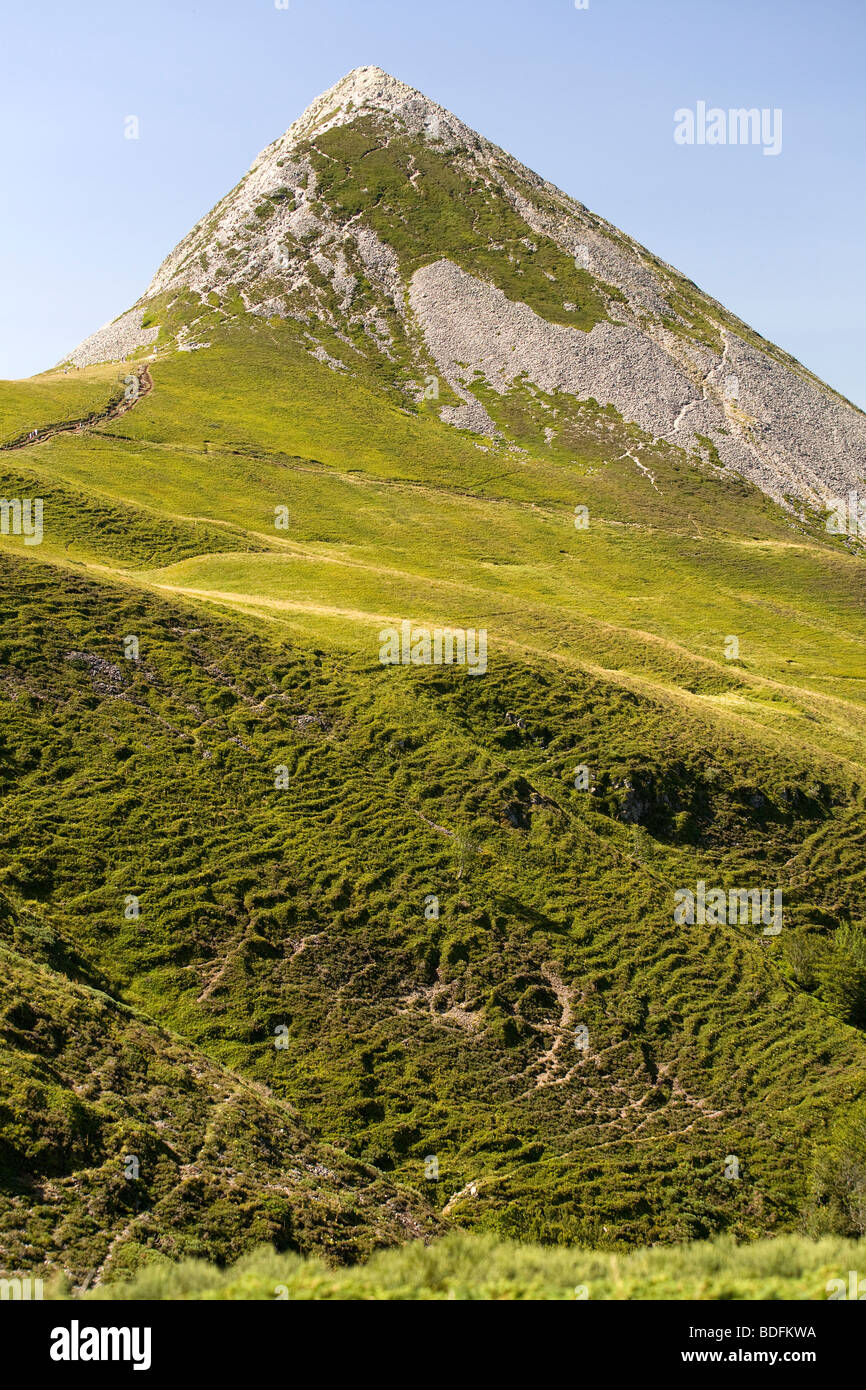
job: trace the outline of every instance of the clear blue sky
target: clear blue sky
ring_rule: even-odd
[[[163,256],[244,173],[259,150],[284,130],[312,99],[356,65],[375,63],[421,90],[667,260],[853,400],[866,408],[865,120],[866,2],[859,0],[591,0],[586,11],[565,0],[296,0],[283,11],[270,0],[151,0],[137,5],[104,0],[41,0],[8,7],[0,29],[4,42],[2,189],[6,205],[0,231],[3,277],[0,377],[24,376],[45,368],[139,296]],[[779,157],[765,157],[759,147],[676,145],[673,112],[703,100],[710,106],[783,109],[783,146]],[[128,114],[140,117],[140,140],[124,140],[123,121]]]

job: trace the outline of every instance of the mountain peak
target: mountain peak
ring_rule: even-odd
[[[397,110],[409,100],[427,101],[423,94],[374,64],[356,67],[313,100],[299,119],[293,123],[293,127],[313,128],[322,116],[335,106],[342,107],[353,105],[360,107],[388,108]]]
[[[276,319],[293,321],[309,353],[338,373],[357,371],[360,359],[400,378],[404,403],[417,406],[421,381],[442,382],[441,420],[484,436],[498,438],[497,400],[529,385],[570,410],[583,400],[611,408],[649,441],[662,441],[707,466],[738,472],[779,502],[841,497],[866,474],[866,418],[788,355],[762,338],[658,257],[475,132],[444,108],[375,65],[356,68],[316,99],[285,133],[263,150],[242,180],[188,234],[162,264],[138,306],[75,349],[71,359],[80,366],[150,347],[161,324],[161,344],[185,351],[211,345],[202,305],[221,323]],[[169,315],[178,297],[193,297],[188,318]]]
[[[309,139],[365,115],[375,114],[391,116],[413,132],[447,140],[449,136],[480,141],[480,137],[449,111],[414,88],[374,65],[364,65],[352,70],[313,101],[276,144],[292,144],[302,139]],[[269,152],[263,151],[260,160]]]

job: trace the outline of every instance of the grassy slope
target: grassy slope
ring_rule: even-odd
[[[80,965],[40,914],[16,913],[0,898],[4,939],[11,935],[36,961],[0,946],[0,1185],[0,1235],[4,1269],[59,1268],[74,1279],[123,1277],[156,1253],[172,1260],[192,1256],[223,1260],[246,1249],[257,1236],[285,1249],[324,1254],[334,1260],[355,1260],[379,1246],[437,1230],[435,1218],[422,1201],[393,1187],[381,1175],[310,1138],[293,1110],[255,1084],[220,1068],[199,1052],[94,986],[71,981],[65,970]]]
[[[163,1299],[354,1300],[526,1300],[826,1300],[830,1280],[842,1280],[848,1293],[848,1270],[863,1268],[864,1242],[825,1239],[815,1244],[790,1236],[739,1247],[726,1238],[666,1249],[657,1248],[616,1256],[576,1249],[556,1250],[457,1232],[427,1246],[416,1244],[376,1254],[361,1267],[333,1270],[319,1260],[277,1255],[267,1250],[256,1251],[227,1271],[192,1260],[177,1266],[154,1262],[131,1282],[92,1291],[85,1298]],[[64,1297],[57,1285],[49,1296]]]
[[[484,625],[501,650],[539,649],[583,665],[700,694],[712,713],[722,701],[737,715],[859,761],[864,747],[862,564],[824,531],[788,520],[754,489],[660,447],[642,455],[655,474],[656,488],[625,458],[613,463],[632,434],[611,412],[561,412],[561,442],[520,453],[506,443],[487,453],[428,414],[405,412],[364,379],[340,380],[340,410],[333,410],[333,374],[294,345],[290,329],[262,326],[236,350],[237,327],[228,324],[221,347],[172,358],[156,368],[158,390],[118,424],[124,436],[65,436],[5,458],[6,495],[28,495],[34,470],[63,490],[42,552],[121,566],[143,565],[152,584],[206,595],[279,621],[285,630],[374,651],[382,617]],[[61,505],[83,491],[96,491],[113,524],[75,525],[80,508]],[[730,634],[740,639],[740,663],[725,661],[723,643]],[[289,507],[290,530],[274,531],[274,507]],[[574,530],[574,506],[589,506],[589,530]],[[514,438],[525,441],[526,409]]]
[[[122,395],[121,379],[125,374],[120,365],[111,363],[89,368],[85,372],[71,369],[69,373],[55,369],[26,380],[4,381],[0,384],[0,433],[3,441],[20,439],[35,428],[43,429],[58,422],[82,419],[102,412]]]
[[[866,1051],[858,1035],[797,987],[787,949],[789,937],[829,952],[833,926],[859,914],[858,850],[845,816],[852,790],[837,779],[812,785],[816,763],[741,737],[713,736],[697,717],[673,725],[666,705],[548,663],[499,662],[483,681],[445,670],[398,671],[266,643],[252,633],[72,574],[60,592],[51,565],[7,561],[3,583],[12,600],[3,636],[6,772],[2,811],[6,891],[41,912],[103,987],[186,1037],[220,1062],[284,1095],[320,1133],[363,1160],[393,1170],[440,1206],[471,1182],[450,1212],[522,1234],[608,1242],[695,1236],[724,1227],[748,1236],[795,1219],[805,1197],[810,1147],[858,1094]],[[783,940],[758,939],[752,928],[678,929],[671,920],[672,888],[701,874],[719,882],[772,882],[790,860],[789,929]],[[651,831],[621,822],[626,778],[647,793]],[[599,774],[592,803],[570,785],[577,747]],[[122,660],[122,637],[139,635],[141,662]],[[740,1156],[744,1180],[724,1180],[725,1156]],[[126,894],[141,896],[141,920],[123,920]],[[426,893],[440,894],[440,921],[423,919]],[[424,1157],[439,1156],[440,1182],[424,1183]],[[589,1052],[575,1052],[572,1028],[589,1027]],[[823,870],[813,872],[810,840],[821,838]],[[274,789],[274,769],[289,767],[289,790]],[[274,1049],[274,1028],[288,1026],[288,1049]]]
[[[863,1090],[866,971],[862,958],[864,704],[862,561],[814,523],[796,522],[710,461],[646,441],[611,410],[522,390],[486,401],[505,438],[479,441],[442,425],[429,405],[413,408],[362,346],[326,340],[350,371],[337,376],[307,353],[292,324],[243,319],[229,293],[220,306],[159,305],[163,323],[193,322],[213,347],[156,360],[153,393],[112,425],[3,455],[4,495],[46,496],[46,541],[37,549],[0,537],[10,607],[2,636],[6,778],[0,813],[6,890],[19,911],[39,911],[92,978],[214,1058],[298,1105],[305,1122],[356,1157],[390,1170],[458,1219],[525,1236],[606,1244],[695,1237],[724,1228],[744,1236],[795,1223],[806,1199],[811,1149]],[[380,667],[377,629],[401,618],[488,628],[491,670],[480,680],[458,671]],[[751,927],[675,928],[671,894],[701,878],[724,885],[783,886],[787,926],[780,939],[761,939]],[[55,382],[50,401],[18,382],[2,426],[11,439],[25,417],[77,418],[83,389],[104,390],[104,368]],[[574,791],[575,763],[592,767],[595,795]],[[141,895],[143,922],[122,920],[125,894]],[[122,661],[122,637],[141,638],[141,663]],[[623,453],[638,441],[655,486]],[[424,920],[425,894],[441,896],[440,921]],[[425,1155],[439,1156],[440,1182],[424,1182]],[[729,1153],[741,1158],[741,1181],[723,1178]],[[723,659],[727,635],[740,637],[740,661]],[[573,1048],[576,1024],[589,1027],[588,1053]],[[290,530],[274,530],[274,508],[288,506]],[[589,506],[589,530],[574,530],[576,505]],[[290,788],[274,790],[274,767],[285,764]],[[287,1051],[272,1046],[278,1025],[289,1026]],[[456,225],[452,253],[470,256]]]

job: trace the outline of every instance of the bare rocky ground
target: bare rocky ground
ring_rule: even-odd
[[[317,99],[283,136],[261,153],[240,183],[186,236],[164,262],[137,306],[83,342],[70,356],[77,365],[115,359],[155,340],[157,329],[140,327],[147,301],[172,289],[189,289],[204,298],[234,285],[251,314],[294,316],[307,324],[311,353],[337,371],[345,369],[316,339],[317,325],[325,323],[348,341],[347,329],[360,321],[373,347],[389,357],[394,344],[385,309],[393,307],[406,327],[415,332],[464,405],[442,407],[442,417],[456,427],[491,434],[494,424],[467,386],[476,372],[496,391],[507,391],[519,373],[540,387],[613,405],[624,418],[656,437],[687,449],[697,448],[699,435],[712,441],[724,465],[749,479],[777,501],[800,499],[819,506],[861,484],[866,476],[866,416],[770,343],[764,348],[713,300],[692,288],[718,348],[675,329],[686,324],[672,306],[672,296],[688,282],[633,240],[499,150],[442,107],[375,67],[358,68]],[[549,237],[610,292],[610,319],[585,331],[545,321],[530,308],[443,258],[423,266],[405,283],[395,251],[357,217],[343,225],[316,196],[316,173],[303,147],[332,128],[376,113],[450,154],[457,169],[499,187],[531,233]],[[359,272],[374,286],[379,301],[359,311],[352,302]],[[275,214],[262,223],[254,210],[274,192],[280,197]],[[178,340],[181,351],[208,345]]]
[[[706,373],[696,382],[663,341],[627,324],[598,323],[588,333],[545,321],[524,304],[511,301],[499,290],[444,260],[417,270],[410,284],[410,303],[438,367],[467,405],[450,416],[454,423],[486,433],[496,427],[467,388],[478,371],[493,389],[503,394],[522,375],[548,393],[561,392],[613,405],[622,416],[656,438],[681,446],[701,435],[712,439],[723,462],[780,501],[785,495],[804,498],[841,495],[866,469],[866,421],[852,408],[724,330],[725,351],[717,359],[708,354]],[[726,394],[727,376],[737,377],[737,397]]]
[[[145,309],[143,305],[134,307],[84,340],[73,350],[68,359],[77,367],[84,367],[106,361],[121,360],[139,348],[153,344],[159,333],[159,326],[141,327]]]

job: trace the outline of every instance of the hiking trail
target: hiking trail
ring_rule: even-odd
[[[0,451],[8,451],[43,443],[59,434],[73,432],[81,432],[107,421],[117,419],[126,413],[153,390],[153,381],[147,365],[142,365],[137,372],[131,370],[124,380],[128,387],[130,377],[137,381],[137,388],[131,396],[125,393],[120,399],[110,404],[103,412],[93,413],[81,419],[52,424],[9,442],[0,444]]]

